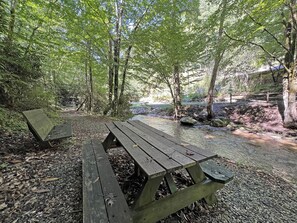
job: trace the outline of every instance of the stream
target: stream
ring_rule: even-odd
[[[280,137],[273,135],[260,135],[238,130],[232,132],[223,128],[216,128],[205,125],[192,127],[182,126],[178,122],[166,119],[155,117],[141,115],[137,115],[132,118],[135,120],[139,120],[147,124],[164,132],[201,148],[209,150],[238,164],[242,164],[248,166],[253,166],[265,170],[291,182],[297,182],[297,143],[289,140],[285,140]]]

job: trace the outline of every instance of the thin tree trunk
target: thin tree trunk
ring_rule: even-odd
[[[7,38],[9,43],[11,43],[13,40],[14,31],[15,25],[16,13],[16,9],[18,2],[18,0],[12,0],[11,3],[10,14],[10,18],[8,28],[8,33]]]
[[[86,99],[86,108],[89,108],[89,99],[90,101],[89,96],[89,84],[88,77],[89,79],[88,72],[88,55],[86,55],[85,60],[85,78],[86,92],[86,96],[87,94]]]
[[[109,86],[109,93],[108,98],[109,102],[109,106],[111,106],[112,102],[113,92],[113,83],[114,75],[113,70],[112,53],[112,40],[110,37],[109,42],[109,49],[108,56],[109,62],[108,60],[109,64],[108,68],[109,78],[108,84]]]
[[[124,67],[122,79],[121,89],[119,99],[119,104],[123,104],[124,102],[124,98],[123,100],[125,87],[126,80],[126,76],[128,67],[128,63],[130,58],[131,48],[132,50],[132,45],[130,45],[127,50],[126,53],[126,57]]]
[[[176,64],[174,66],[174,100],[175,118],[178,118],[179,116],[179,112],[181,108],[181,92],[180,79],[179,66],[180,65]]]
[[[114,99],[112,105],[112,114],[113,116],[117,116],[118,114],[118,105],[119,97],[118,93],[119,79],[120,56],[121,33],[122,25],[122,19],[123,13],[122,0],[120,0],[116,2],[116,11],[117,15],[116,28],[115,33],[116,31],[116,37],[114,41]]]
[[[296,55],[296,37],[297,35],[296,30],[297,26],[296,21],[297,17],[296,6],[296,0],[292,0],[290,4],[291,10],[291,16],[289,20],[285,25],[285,36],[286,46],[288,50],[285,56],[285,65],[290,72],[286,72],[283,77],[283,93],[284,113],[283,118],[284,116],[283,124],[284,122],[284,127],[293,128],[297,128],[297,119],[296,100],[297,82],[296,71],[295,67],[297,62]]]
[[[221,60],[222,60],[224,53],[222,42],[223,33],[225,17],[226,17],[226,10],[228,2],[227,0],[223,0],[222,3],[222,11],[220,17],[219,29],[218,34],[218,38],[215,51],[215,57],[214,66],[212,72],[211,80],[210,85],[208,90],[207,101],[207,109],[208,119],[210,119],[214,117],[213,106],[213,102],[215,82],[217,77],[218,72]]]
[[[93,97],[94,93],[93,92],[93,80],[92,65],[91,59],[90,57],[89,66],[89,82],[90,86],[88,87],[90,87],[89,96],[89,106],[88,110],[91,111],[92,111],[93,107]]]
[[[38,27],[33,28],[33,30],[30,36],[28,45],[27,45],[24,55],[24,57],[28,54],[31,47],[32,46],[33,38],[36,32],[41,25],[36,26]]]
[[[296,86],[291,86],[294,85],[296,85],[296,77],[295,80],[290,80],[290,78],[284,78],[283,81],[283,90],[284,110],[284,127],[291,128],[296,128],[297,126],[297,122],[296,103]]]

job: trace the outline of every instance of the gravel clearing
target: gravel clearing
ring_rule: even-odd
[[[82,205],[81,146],[84,140],[91,138],[97,138],[101,140],[106,136],[107,130],[103,124],[110,121],[105,118],[68,112],[63,114],[66,119],[71,120],[74,132],[74,137],[56,145],[52,148],[44,149],[40,148],[33,137],[29,134],[4,134],[0,135],[1,148],[0,153],[0,222],[21,222],[48,222],[69,223],[82,222]],[[217,162],[225,166],[235,174],[235,178],[217,193],[218,203],[213,206],[208,206],[202,202],[196,203],[168,217],[160,222],[282,222],[297,222],[297,183],[288,182],[279,177],[254,167],[234,163],[233,161],[218,157]],[[110,150],[110,158],[121,185],[127,197],[128,203],[132,204],[135,190],[141,183],[141,179],[129,179],[134,164],[129,164],[129,156],[120,150]],[[188,180],[186,174],[179,173],[174,176],[187,184]],[[164,192],[165,188],[160,187],[160,198]],[[128,184],[123,182],[129,178]],[[121,167],[122,171],[118,171]]]

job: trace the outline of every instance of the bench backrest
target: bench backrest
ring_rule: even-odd
[[[32,110],[24,111],[23,114],[26,119],[31,131],[34,131],[35,135],[41,140],[44,141],[54,126],[50,119],[48,117],[43,110],[44,109],[36,109]]]

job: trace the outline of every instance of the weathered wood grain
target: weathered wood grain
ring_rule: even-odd
[[[152,223],[156,222],[181,209],[196,201],[201,199],[213,193],[217,190],[223,187],[223,184],[218,183],[210,180],[207,180],[201,184],[195,184],[191,186],[159,200],[154,201],[147,205],[141,208],[133,210],[133,222],[146,223]]]
[[[167,138],[163,137],[156,133],[142,126],[137,123],[132,122],[134,127],[134,131],[147,141],[148,141],[158,148],[159,150],[165,152],[166,154],[168,150],[170,150],[175,151],[171,153],[175,154],[174,153],[179,155],[179,157],[182,157],[182,160],[178,160],[178,162],[184,162],[182,163],[184,167],[188,166],[195,165],[195,162],[199,162],[206,159],[206,157],[196,152],[190,151],[184,147],[167,139]],[[125,124],[128,126],[132,129],[131,124]]]
[[[40,141],[45,141],[46,138],[54,126],[50,119],[47,116],[44,112],[43,109],[33,109],[35,110],[24,111],[23,114],[28,124],[34,132],[34,135],[36,135]]]
[[[106,153],[100,141],[96,140],[92,140],[92,146],[95,158],[97,165],[97,170],[99,174],[99,180],[101,184],[103,195],[102,199],[105,201],[105,205],[107,212],[108,218],[110,223],[120,223],[118,222],[125,223],[132,222],[130,211],[125,199],[112,168],[110,164]]]
[[[165,175],[166,170],[154,160],[147,154],[136,144],[128,137],[113,124],[109,123],[105,125],[107,126],[107,127],[110,131],[117,139],[141,169],[145,174],[148,178],[152,178]]]
[[[161,131],[150,126],[138,120],[133,120],[135,121],[129,121],[129,124],[130,122],[133,126],[133,123],[137,123],[137,124],[142,126],[146,128],[151,131],[152,131],[165,138],[177,144],[179,144],[181,145],[190,151],[195,152],[203,156],[205,156],[205,159],[201,160],[200,162],[216,157],[218,155],[212,152],[198,147],[194,145],[192,145],[187,142],[180,140],[179,139]]]
[[[165,168],[167,172],[171,172],[178,169],[181,169],[183,166],[179,163],[174,160],[169,158],[168,156],[161,152],[156,148],[155,147],[144,140],[138,135],[125,126],[120,122],[114,122],[115,125],[125,134],[137,145],[154,160],[159,164]]]
[[[72,136],[72,130],[71,123],[63,123],[65,124],[58,125],[53,127],[49,134],[44,141],[49,141],[59,139],[67,138]]]
[[[105,206],[104,197],[101,186],[98,172],[97,165],[94,154],[92,142],[90,141],[83,145],[82,157],[82,161],[83,183],[83,223],[95,223],[99,222],[106,223],[108,222],[108,218]]]

